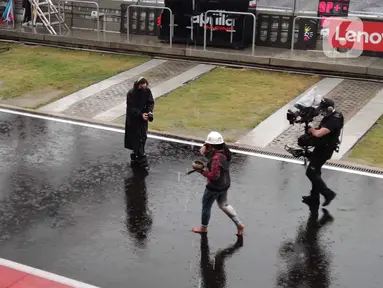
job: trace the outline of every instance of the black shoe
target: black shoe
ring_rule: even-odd
[[[150,169],[150,166],[147,164],[143,166],[144,167],[141,167],[147,171],[151,170]]]
[[[146,155],[145,155],[142,157],[137,159],[137,164],[142,168],[146,170],[147,170],[151,169],[149,167],[148,161]]]
[[[131,160],[131,164],[132,166],[136,164],[137,162],[137,157],[133,152],[130,156]]]
[[[324,196],[325,200],[323,204],[322,203],[322,207],[323,205],[324,207],[329,205],[336,196],[337,194],[334,192],[330,190],[329,189],[326,196]]]

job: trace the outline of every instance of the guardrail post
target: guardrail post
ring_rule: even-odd
[[[127,16],[126,15],[127,19],[127,42],[130,43],[130,30],[129,32],[130,28],[129,25],[130,21],[129,12],[130,5],[128,5],[126,10]]]
[[[131,7],[141,8],[158,9],[165,10],[169,11],[170,14],[169,19],[170,23],[169,24],[169,40],[170,48],[172,48],[173,35],[174,31],[174,16],[171,9],[168,7],[150,6],[140,5],[132,4],[134,5],[129,5],[127,8],[127,42],[130,43],[130,39],[129,22],[130,24],[129,9]]]
[[[252,56],[254,56],[255,50],[256,29],[256,17],[253,13],[245,12],[226,11],[222,10],[209,10],[205,12],[205,16],[204,33],[204,49],[206,52],[206,43],[207,25],[207,21],[206,21],[208,13],[219,13],[235,15],[244,15],[251,16],[253,19],[253,24],[252,43]],[[212,31],[213,27],[210,27],[211,31],[211,39],[212,37]]]
[[[68,2],[81,3],[93,4],[96,6],[97,12],[97,31],[100,32],[99,21],[99,7],[98,3],[94,1],[76,0],[59,0],[58,3],[58,9],[59,17],[61,17],[61,14],[60,5],[62,1]],[[65,4],[64,2],[63,13],[63,20],[65,16]],[[59,25],[60,33],[61,35],[61,22]]]
[[[97,3],[97,29],[99,33],[100,31],[100,17],[99,10],[99,6]],[[105,22],[105,19],[104,20]]]
[[[60,7],[61,1],[59,0],[58,3],[58,12],[60,20],[59,23],[59,32],[61,36],[62,34],[61,24],[62,26],[61,19],[61,11]],[[65,10],[65,7],[64,8]]]

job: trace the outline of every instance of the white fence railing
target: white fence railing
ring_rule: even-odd
[[[172,43],[174,28],[174,20],[173,13],[171,9],[167,7],[154,6],[140,5],[132,4],[134,5],[129,5],[127,8],[127,23],[126,21],[127,27],[127,41],[129,44],[130,40],[130,35],[129,31],[130,23],[129,10],[131,7],[140,8],[158,9],[165,10],[169,11],[170,16],[169,31],[169,38],[170,48],[172,48]]]
[[[207,16],[210,13],[218,13],[236,15],[240,15],[251,16],[253,19],[252,48],[252,55],[254,56],[255,49],[256,29],[256,17],[253,13],[245,12],[228,11],[214,10],[209,10],[205,12],[205,19],[208,19]],[[209,23],[205,23],[204,28],[204,50],[206,50],[206,44],[207,24]],[[211,25],[210,30],[210,38],[212,41],[213,29],[212,25]],[[232,21],[232,26],[230,31],[231,35],[231,40],[233,36],[233,23]]]

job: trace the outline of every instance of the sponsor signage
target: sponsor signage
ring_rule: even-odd
[[[336,16],[340,16],[340,17],[349,15],[348,14],[349,7],[350,1],[348,0],[326,0],[322,1],[319,1],[318,10],[318,16],[332,16],[332,17]]]
[[[318,17],[322,17],[321,24],[322,28],[327,26],[326,19],[324,18],[331,17],[347,17],[348,15],[350,0],[320,0],[318,6],[317,15]]]
[[[298,40],[294,47],[297,49],[307,50],[310,49],[315,49],[316,45],[317,37],[317,26],[318,28],[317,21],[316,21],[312,19],[300,19],[299,24]]]
[[[213,31],[230,31],[234,26],[235,28],[235,19],[231,18],[230,19],[230,15],[221,13],[216,13],[208,14],[208,16],[205,20],[205,13],[201,13],[200,15],[193,16],[192,19],[192,23],[197,25],[202,28],[203,28],[205,24],[207,28],[207,30],[209,30],[213,29]],[[235,32],[235,30],[232,31]]]
[[[354,27],[357,25],[352,25],[353,21],[340,20],[332,19],[329,23],[329,29],[331,37],[328,38],[329,44],[332,47],[337,48],[356,49],[364,51],[379,52],[383,52],[383,22],[361,22],[364,24],[357,27],[359,28]]]
[[[170,8],[173,12],[175,25],[173,39],[174,43],[184,43],[202,45],[204,42],[204,34],[205,24],[208,31],[206,38],[206,42],[208,46],[225,47],[229,47],[239,49],[246,47],[249,43],[247,35],[247,31],[251,30],[253,26],[253,18],[238,14],[225,14],[225,11],[247,12],[250,5],[256,5],[256,1],[242,0],[194,0],[193,2],[188,0],[165,0],[165,6]],[[156,23],[160,28],[160,39],[166,39],[168,36],[169,15],[164,11]],[[209,10],[213,10],[217,12],[208,13],[207,18],[205,12]]]

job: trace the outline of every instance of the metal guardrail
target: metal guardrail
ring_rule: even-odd
[[[326,20],[331,19],[342,20],[346,20],[350,21],[351,20],[347,18],[335,17],[329,17],[307,16],[296,16],[293,20],[292,32],[291,45],[291,51],[294,51],[294,42],[295,38],[296,20],[299,19],[315,19],[319,20],[326,19]]]
[[[137,3],[151,3],[160,4],[164,4],[164,0],[138,0]]]
[[[165,10],[169,11],[170,15],[170,21],[169,26],[170,32],[169,36],[170,48],[172,48],[172,42],[174,27],[174,19],[173,14],[171,9],[167,7],[152,6],[140,5],[132,4],[127,7],[127,40],[128,44],[130,42],[129,23],[130,23],[129,10],[130,7],[143,8],[158,9]]]
[[[254,56],[255,48],[255,42],[256,36],[255,38],[256,32],[256,17],[254,14],[247,12],[224,11],[220,10],[209,10],[204,13],[205,17],[205,20],[207,19],[207,15],[210,13],[219,13],[235,15],[243,15],[252,16],[253,18],[253,25],[252,44],[252,56]],[[206,50],[206,41],[207,27],[207,23],[205,22],[204,27],[204,50]],[[212,40],[213,27],[210,27],[210,36]],[[232,31],[233,29],[231,29],[231,38],[233,33]],[[233,28],[233,24],[232,27]]]
[[[94,4],[96,6],[97,14],[97,31],[100,32],[100,27],[99,14],[100,16],[99,9],[99,5],[98,3],[94,1],[78,0],[58,0],[58,9],[59,17],[61,17],[61,2],[69,2],[78,3]],[[64,7],[63,12],[64,17],[63,18],[65,22],[65,3],[64,3]],[[59,25],[60,33],[61,35],[61,22]]]
[[[356,11],[352,11],[352,13],[349,13],[349,16],[352,16],[361,18],[365,17],[372,18],[383,18],[383,13],[378,12],[370,13],[372,12]]]

